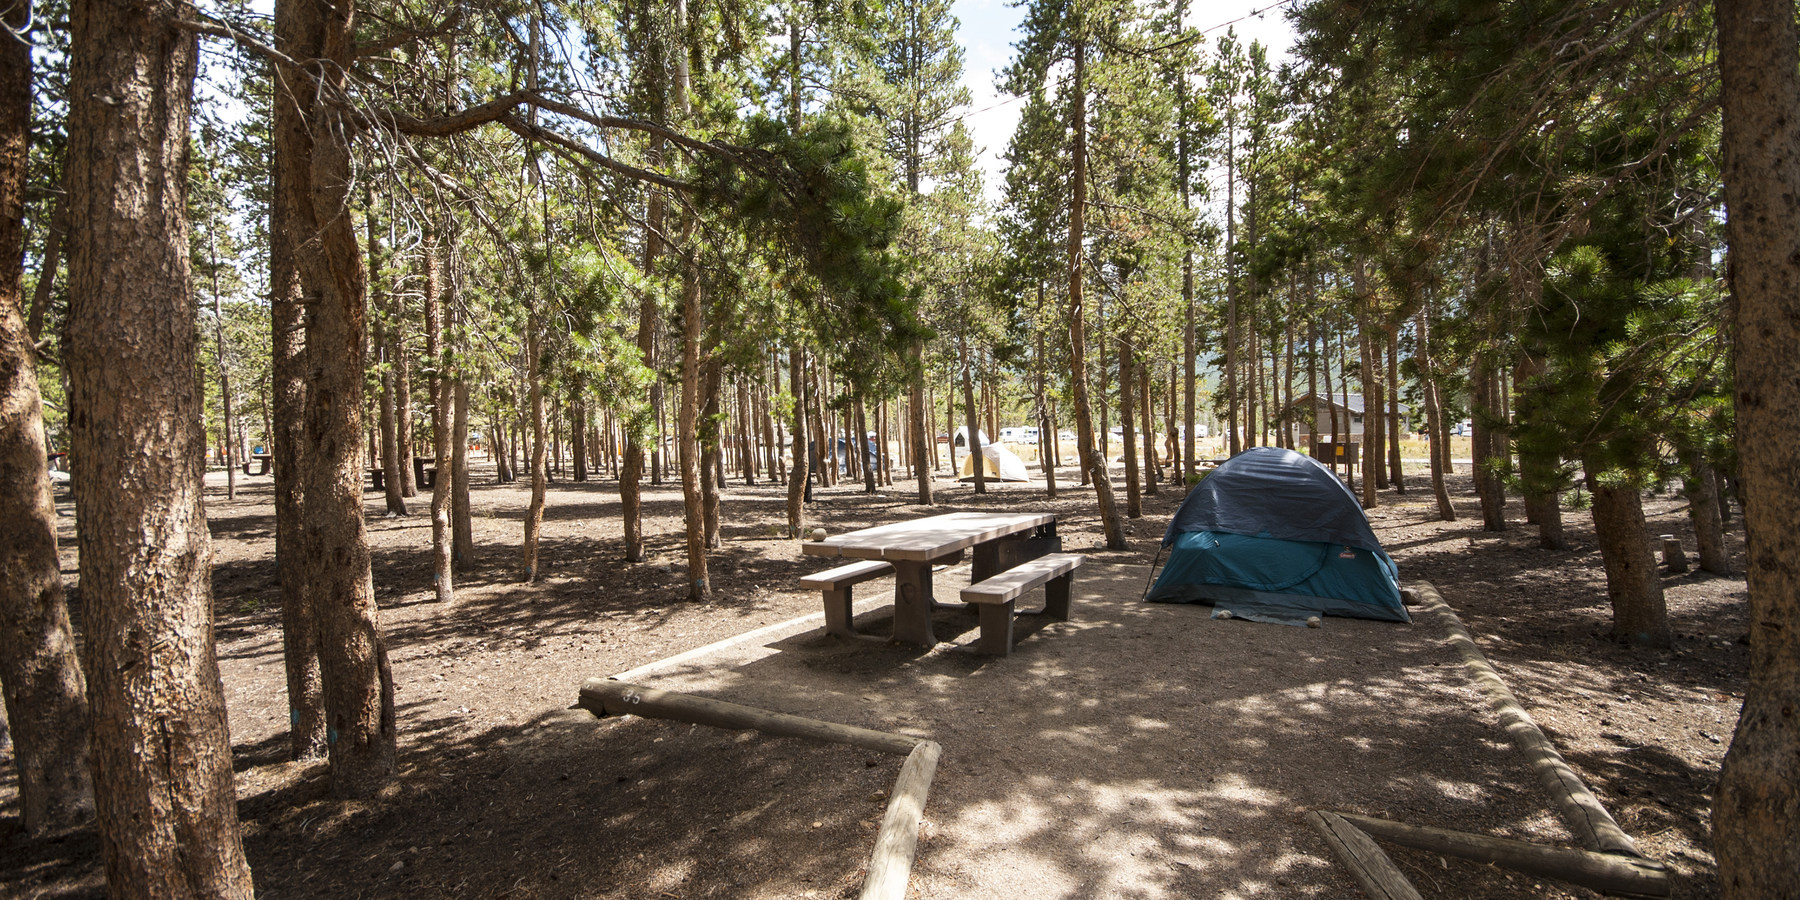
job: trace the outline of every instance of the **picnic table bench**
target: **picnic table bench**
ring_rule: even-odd
[[[893,639],[929,648],[937,643],[929,616],[934,604],[931,579],[934,566],[958,561],[972,551],[971,580],[979,584],[1061,548],[1053,514],[953,513],[855,531],[803,544],[804,554],[864,560],[808,576],[802,584],[822,592],[828,632],[848,637],[858,636],[851,624],[851,586],[892,573],[896,578]],[[997,644],[984,638],[982,648],[985,653]],[[1010,602],[996,601],[1010,614]],[[1068,616],[1065,592],[1061,615]]]
[[[435,467],[427,467],[424,463],[436,461],[430,457],[414,457],[413,462],[415,479],[414,484],[417,489],[426,490],[434,488],[436,471]],[[368,468],[371,484],[370,490],[380,491],[385,490],[385,472],[381,466]]]
[[[1051,553],[1022,563],[963,589],[960,596],[963,602],[978,606],[980,630],[978,652],[989,655],[1009,656],[1013,646],[1014,605],[1018,597],[1038,586],[1045,587],[1046,605],[1039,613],[1061,621],[1068,620],[1073,571],[1086,560],[1079,554]]]
[[[272,454],[259,454],[250,455],[242,464],[242,468],[246,476],[261,476],[270,474],[272,463]],[[256,472],[251,471],[253,463],[260,463],[260,467]]]

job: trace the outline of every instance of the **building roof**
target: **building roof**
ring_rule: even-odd
[[[1317,400],[1331,400],[1333,404],[1354,414],[1360,415],[1365,412],[1364,397],[1360,394],[1336,393],[1338,394],[1317,396]],[[1309,393],[1296,399],[1293,405],[1300,406],[1315,403],[1315,394]],[[1400,402],[1398,408],[1403,415],[1411,412],[1408,405]]]

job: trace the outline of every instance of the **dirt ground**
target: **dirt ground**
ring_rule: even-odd
[[[1027,626],[1013,657],[976,657],[974,615],[950,608],[936,614],[937,649],[845,641],[822,634],[817,595],[798,590],[800,576],[827,566],[777,535],[785,516],[780,486],[729,487],[711,604],[685,602],[679,487],[651,487],[645,509],[650,561],[623,564],[615,482],[552,484],[538,583],[519,583],[524,487],[496,484],[478,463],[473,499],[479,560],[449,608],[432,602],[424,495],[407,518],[383,518],[380,494],[367,493],[375,578],[397,686],[402,768],[393,796],[361,804],[328,797],[322,762],[287,762],[270,479],[241,477],[239,497],[227,501],[220,472],[210,498],[219,648],[233,736],[244,841],[262,897],[765,898],[855,897],[900,760],[861,750],[631,717],[601,720],[571,707],[583,679],[630,672],[633,682],[932,739],[943,745],[908,896],[927,898],[1357,897],[1357,887],[1301,816],[1319,808],[1570,846],[1570,837],[1445,641],[1444,621],[1417,610],[1412,626],[1332,618],[1315,630],[1212,619],[1209,608],[1140,603],[1161,533],[1180,498],[1165,488],[1128,527],[1131,551],[1102,551],[1092,490],[1005,485],[985,496],[939,481],[939,506],[916,507],[910,480],[865,496],[855,484],[820,490],[808,514],[831,533],[956,509],[1055,511],[1066,550],[1085,553],[1070,622]],[[1466,473],[1456,482],[1459,522],[1439,523],[1422,477],[1384,495],[1370,518],[1403,577],[1436,583],[1523,703],[1644,852],[1670,866],[1676,898],[1716,895],[1709,817],[1713,787],[1740,705],[1747,658],[1743,579],[1665,575],[1675,648],[1632,652],[1605,639],[1611,613],[1586,512],[1568,510],[1572,550],[1540,551],[1515,502],[1510,532],[1483,534]],[[103,897],[93,832],[34,842],[22,836],[11,758],[0,760],[0,897]],[[1389,846],[1399,867],[1427,897],[1596,897],[1587,890]],[[891,620],[881,582],[860,587],[858,628],[884,634]],[[1668,496],[1650,501],[1651,532],[1688,535],[1684,504]],[[968,580],[966,564],[938,574],[941,598]],[[72,519],[64,518],[65,573],[73,580]]]

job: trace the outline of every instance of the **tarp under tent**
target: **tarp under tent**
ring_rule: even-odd
[[[1275,447],[1252,448],[1224,462],[1195,485],[1172,519],[1162,541],[1170,556],[1147,599],[1163,602],[1206,602],[1239,618],[1303,626],[1308,616],[1329,615],[1411,622],[1399,595],[1397,566],[1382,548],[1354,495],[1327,469],[1307,456]]]
[[[984,480],[1008,482],[1024,482],[1030,479],[1024,462],[1015,454],[1001,445],[983,443],[982,454],[986,461],[983,472]],[[966,454],[961,464],[960,481],[970,482],[974,481],[973,454]]]

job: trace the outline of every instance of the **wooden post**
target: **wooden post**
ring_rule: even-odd
[[[1689,571],[1689,565],[1680,541],[1674,534],[1660,535],[1662,546],[1662,562],[1669,572],[1675,574],[1685,573]]]

